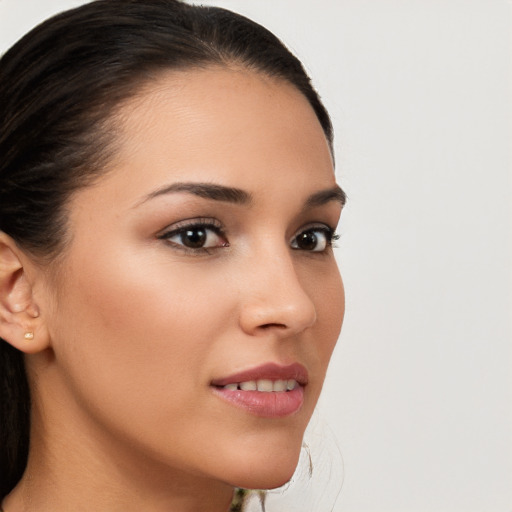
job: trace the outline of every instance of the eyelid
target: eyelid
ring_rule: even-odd
[[[174,223],[167,226],[158,233],[157,232],[156,238],[162,238],[169,235],[180,231],[187,228],[196,227],[205,227],[224,232],[224,228],[221,222],[216,219],[212,218],[204,217],[197,217],[178,221]]]
[[[204,254],[210,254],[217,249],[229,247],[229,243],[227,239],[225,230],[221,222],[216,219],[200,217],[183,220],[170,225],[165,228],[156,235],[157,239],[162,240],[172,248],[179,251],[196,256]],[[216,246],[198,247],[196,248],[188,247],[184,244],[170,240],[188,230],[203,229],[212,231],[218,237],[226,242]]]
[[[290,245],[294,250],[301,251],[308,253],[317,254],[323,254],[329,249],[334,247],[333,242],[339,239],[339,235],[335,232],[335,228],[331,227],[330,225],[323,222],[315,222],[302,226],[294,235],[290,241]],[[324,249],[316,250],[312,250],[302,249],[296,245],[296,241],[298,236],[304,233],[313,231],[319,231],[323,232],[326,239],[326,246]]]
[[[315,229],[323,231],[330,233],[334,236],[335,232],[335,228],[328,224],[324,222],[312,222],[307,224],[300,227],[295,233],[292,238],[294,238],[300,234],[306,231],[315,230]]]

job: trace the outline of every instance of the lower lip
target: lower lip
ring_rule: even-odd
[[[293,390],[285,392],[264,392],[254,391],[232,390],[221,388],[213,388],[214,392],[219,396],[233,405],[245,410],[250,413],[257,416],[267,418],[279,418],[289,416],[297,412],[302,406],[304,399],[304,388],[300,386]]]

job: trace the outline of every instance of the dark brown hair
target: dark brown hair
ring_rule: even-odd
[[[332,126],[328,115],[299,60],[268,30],[242,16],[220,8],[188,5],[177,0],[98,0],[58,15],[38,26],[7,51],[0,60],[0,230],[12,237],[20,247],[41,260],[51,260],[61,251],[66,239],[66,218],[64,208],[71,193],[88,184],[103,172],[115,147],[115,131],[110,120],[115,109],[153,80],[159,72],[212,65],[237,65],[289,82],[306,97],[317,116],[332,148]],[[26,465],[29,447],[30,397],[21,353],[0,339],[0,498],[6,495],[20,479]]]

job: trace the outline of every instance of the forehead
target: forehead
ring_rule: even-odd
[[[157,81],[146,86],[140,95],[122,108],[119,129],[120,148],[118,159],[119,164],[137,161],[145,168],[144,158],[159,155],[176,171],[186,160],[188,173],[196,160],[205,172],[208,162],[239,166],[240,174],[252,164],[259,168],[281,166],[285,158],[298,169],[311,164],[310,172],[326,167],[332,175],[332,161],[327,141],[315,113],[305,97],[292,84],[243,69],[207,68],[165,74]],[[215,172],[220,171],[218,164]]]
[[[293,86],[286,82],[243,69],[208,68],[167,73],[145,86],[139,94],[120,108],[115,118],[116,140],[116,153],[111,163],[109,172],[93,187],[92,196],[85,189],[74,198],[83,204],[98,201],[98,208],[104,208],[107,200],[111,208],[128,209],[153,191],[177,182],[190,182],[213,183],[245,190],[256,198],[265,197],[266,206],[294,189],[297,201],[317,190],[327,188],[335,184],[333,165],[328,143],[315,113],[305,97]],[[104,192],[105,200],[99,198]]]

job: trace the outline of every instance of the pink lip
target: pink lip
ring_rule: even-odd
[[[211,386],[214,393],[231,404],[259,417],[270,418],[279,418],[291,415],[300,409],[304,400],[304,388],[308,382],[308,373],[305,367],[297,363],[286,366],[281,366],[274,363],[270,363],[226,377],[212,381]],[[299,385],[291,391],[277,392],[268,392],[233,390],[222,388],[228,384],[250,381],[259,379],[282,380],[296,380]]]

